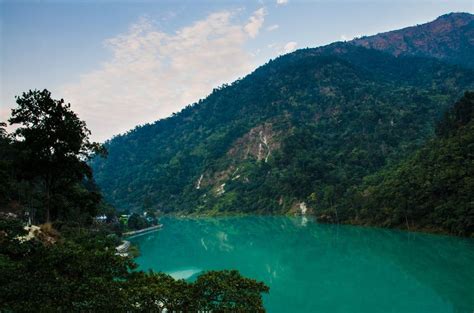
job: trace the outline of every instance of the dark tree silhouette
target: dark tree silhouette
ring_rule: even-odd
[[[57,100],[51,98],[51,93],[46,89],[42,91],[35,90],[27,92],[16,98],[17,108],[12,110],[12,115],[9,121],[11,125],[18,124],[19,126],[13,133],[21,153],[18,157],[18,164],[22,178],[35,181],[44,194],[45,220],[49,221],[57,215],[57,209],[54,205],[54,200],[59,193],[80,182],[86,177],[91,178],[92,172],[86,161],[93,155],[98,154],[105,155],[106,151],[101,144],[89,141],[90,132],[86,126],[70,108],[70,104],[66,104],[63,99]]]

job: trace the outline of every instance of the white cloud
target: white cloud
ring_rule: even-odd
[[[113,56],[96,70],[82,75],[78,81],[62,87],[61,94],[71,104],[80,117],[86,121],[93,134],[93,139],[101,141],[132,128],[138,124],[150,122],[169,115],[205,96],[215,87],[244,75],[254,68],[252,55],[244,49],[246,41],[256,36],[264,21],[265,9],[259,9],[253,13],[247,24],[240,24],[234,20],[234,12],[225,11],[211,14],[203,20],[198,21],[171,34],[163,32],[156,28],[150,20],[143,18],[130,27],[129,31],[107,40],[104,45],[112,50]]]
[[[288,2],[288,0],[278,0],[276,1],[277,5],[286,5]]]
[[[273,31],[279,28],[279,25],[277,24],[273,24],[275,25],[272,25],[266,28],[267,31]]]
[[[259,49],[257,49],[250,53],[253,57],[256,57],[260,55],[261,51],[261,49],[257,48]]]
[[[249,22],[246,24],[244,28],[247,33],[251,38],[255,38],[258,34],[260,29],[262,26],[264,22],[264,17],[267,13],[263,7],[254,12],[252,16],[249,18]]]
[[[271,43],[266,46],[268,48],[272,50],[278,55],[287,54],[285,53],[290,53],[296,50],[297,46],[297,42],[291,41],[283,45],[278,43]]]
[[[359,34],[353,35],[355,36],[351,36],[343,34],[340,36],[340,40],[343,41],[348,41],[358,38],[363,36]]]
[[[297,46],[297,42],[292,41],[287,43],[286,43],[284,47],[283,48],[282,54],[283,53],[289,53],[295,51]]]

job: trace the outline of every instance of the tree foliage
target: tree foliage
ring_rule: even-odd
[[[129,257],[118,256],[115,252],[116,239],[105,233],[90,232],[90,230],[70,228],[61,230],[62,237],[56,243],[48,245],[36,239],[21,242],[16,236],[25,235],[22,224],[12,219],[0,219],[0,311],[16,312],[162,312],[165,307],[170,312],[196,312],[212,308],[213,312],[264,312],[261,293],[268,292],[268,288],[262,283],[243,277],[236,271],[212,271],[200,275],[195,282],[177,280],[163,273],[137,271],[135,262]]]
[[[459,235],[470,236],[474,235],[474,157],[474,92],[466,92],[464,96],[450,109],[446,113],[437,126],[437,136],[427,142],[424,146],[407,158],[394,166],[383,170],[367,178],[362,186],[355,192],[353,205],[345,203],[339,208],[346,213],[346,219],[353,222],[411,229],[418,229],[447,232]]]
[[[11,136],[6,136],[2,130],[2,143],[7,149],[0,155],[3,168],[8,167],[8,185],[10,186],[9,199],[4,205],[10,204],[15,201],[31,213],[36,213],[36,220],[77,219],[94,214],[101,198],[99,193],[94,190],[87,190],[83,184],[83,180],[92,180],[92,171],[87,162],[93,155],[105,155],[105,150],[102,145],[89,141],[90,132],[87,128],[85,122],[80,120],[77,116],[64,101],[51,98],[51,93],[47,90],[31,90],[16,99],[17,107],[13,109],[9,121],[11,125],[18,126]]]
[[[137,230],[145,228],[149,225],[148,224],[147,220],[143,217],[136,213],[134,213],[129,217],[128,222],[128,227],[133,230]]]
[[[317,212],[332,212],[340,205],[351,199],[352,192],[369,176],[388,166],[395,164],[422,146],[434,133],[434,125],[443,113],[466,89],[474,88],[474,71],[446,64],[433,59],[417,57],[396,57],[380,52],[346,44],[338,43],[326,47],[300,50],[271,61],[248,76],[230,85],[217,89],[208,97],[172,116],[152,124],[139,127],[106,143],[109,153],[108,160],[92,160],[97,181],[109,201],[118,207],[139,211],[150,207],[168,212],[203,213],[208,212],[223,213],[232,212],[285,213],[293,210],[296,204],[303,202]],[[266,162],[253,156],[241,157],[249,148],[252,140],[258,140],[258,131],[251,140],[252,130],[270,124],[275,146]],[[202,182],[199,190],[196,185],[202,175]]]
[[[235,271],[211,272],[199,277],[196,283],[177,280],[163,273],[146,273],[136,270],[137,266],[131,256],[122,257],[114,248],[120,244],[119,238],[100,227],[88,228],[92,219],[102,204],[101,195],[92,179],[92,172],[87,162],[91,156],[101,154],[105,151],[101,145],[89,141],[89,130],[63,100],[53,100],[48,90],[27,92],[17,99],[18,108],[13,110],[10,124],[21,124],[11,136],[6,132],[4,123],[0,123],[0,173],[3,177],[0,184],[1,206],[8,213],[0,212],[0,312],[129,312],[198,311],[211,306],[215,312],[224,311],[232,305],[242,311],[264,311],[261,294],[269,289],[261,283],[241,276]],[[15,207],[21,211],[31,212],[32,205],[47,215],[38,217],[35,221],[53,221],[42,226],[40,230],[26,231],[23,220],[11,217],[11,212]],[[134,213],[129,219],[129,227],[137,229],[147,226],[147,220]],[[218,277],[221,299],[213,297],[215,290],[211,283],[207,290],[201,285]],[[149,210],[150,216],[153,220],[153,210]]]

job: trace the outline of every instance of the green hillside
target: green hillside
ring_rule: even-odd
[[[357,187],[365,177],[388,165],[398,161],[421,146],[433,133],[435,121],[464,91],[474,87],[474,71],[445,64],[434,59],[415,57],[397,57],[345,43],[338,43],[322,48],[300,50],[271,61],[243,79],[217,89],[208,97],[172,116],[149,125],[141,126],[108,142],[109,156],[107,160],[94,160],[93,167],[97,181],[108,200],[118,208],[138,211],[149,208],[156,208],[168,212],[240,212],[281,213],[299,210],[324,210],[333,207],[348,196],[348,192]]]
[[[470,92],[465,95],[454,107],[447,112],[437,127],[436,136],[414,154],[392,168],[380,172],[375,175],[368,177],[352,201],[354,207],[347,203],[339,208],[339,217],[343,221],[347,221],[361,224],[370,224],[411,229],[423,229],[441,231],[462,235],[473,236],[474,230],[474,93]],[[334,212],[326,212],[327,217],[334,218]]]

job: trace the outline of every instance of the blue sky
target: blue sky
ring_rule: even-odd
[[[242,77],[269,59],[298,48],[313,47],[362,35],[368,35],[431,21],[440,15],[451,12],[474,12],[474,0],[428,1],[347,1],[298,1],[294,0],[230,1],[6,1],[0,1],[0,120],[6,120],[14,103],[14,96],[29,89],[50,89],[55,97],[64,97],[87,123],[93,134],[93,138],[101,141],[128,130],[135,126],[162,118],[207,95],[215,87]]]

